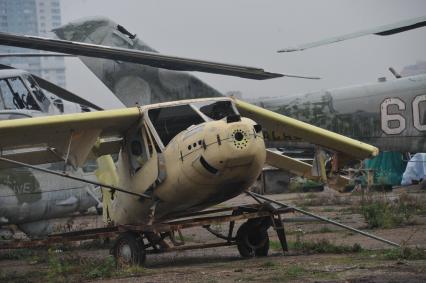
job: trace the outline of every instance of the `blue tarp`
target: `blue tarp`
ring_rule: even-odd
[[[398,185],[401,183],[402,177],[408,163],[404,161],[403,154],[396,152],[381,152],[378,156],[372,159],[364,160],[364,169],[374,169],[374,185]]]

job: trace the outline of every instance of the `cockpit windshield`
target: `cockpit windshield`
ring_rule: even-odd
[[[185,104],[187,105],[181,105],[169,107],[162,108],[152,109],[148,111],[148,115],[154,127],[164,146],[165,146],[178,134],[192,125],[196,125],[205,122],[201,115],[194,110],[191,105]]]
[[[219,120],[229,116],[236,115],[238,115],[238,113],[231,102],[231,101],[226,100],[224,101],[209,101],[193,103],[193,105],[197,108],[205,115],[209,118],[213,120]]]
[[[0,86],[1,94],[5,109],[21,109],[40,110],[39,107],[21,79],[22,78],[16,77],[4,79],[0,79]]]
[[[50,103],[41,90],[35,82],[30,76],[25,76],[21,77],[13,77],[0,79],[0,105],[2,109],[21,109],[36,110],[41,111],[40,106],[47,109]]]
[[[41,89],[32,76],[24,76],[32,92],[39,103],[43,105],[43,107],[48,108],[50,102],[45,95]]]
[[[148,111],[148,116],[164,146],[167,146],[172,139],[181,132],[193,125],[197,125],[207,121],[220,120],[229,116],[239,115],[232,102],[228,100],[212,100],[208,101],[193,102],[189,104],[179,105],[168,107],[152,109]]]

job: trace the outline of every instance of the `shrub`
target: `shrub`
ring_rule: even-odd
[[[360,211],[368,225],[369,228],[391,228],[412,223],[412,217],[417,213],[421,212],[425,209],[421,202],[405,193],[402,193],[397,199],[391,200],[385,197],[375,198],[370,196],[361,202]]]

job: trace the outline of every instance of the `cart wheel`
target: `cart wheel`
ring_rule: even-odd
[[[268,255],[269,247],[269,238],[267,230],[261,228],[249,222],[246,222],[241,225],[237,232],[237,247],[241,256],[243,257],[266,256]]]
[[[146,257],[146,253],[145,253],[143,241],[139,235],[134,233],[129,232],[125,232],[118,237],[114,245],[113,250],[113,254],[116,260],[118,266],[122,266],[141,265],[145,262]]]

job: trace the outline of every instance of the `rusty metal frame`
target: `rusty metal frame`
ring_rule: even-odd
[[[237,245],[236,239],[232,237],[235,221],[266,217],[270,217],[275,220],[281,219],[280,215],[289,212],[293,212],[293,209],[286,208],[272,209],[261,204],[252,204],[254,205],[239,206],[216,209],[205,210],[200,212],[190,213],[180,216],[180,218],[156,223],[149,225],[121,225],[110,227],[97,228],[51,235],[44,239],[37,240],[11,241],[0,243],[0,249],[9,249],[28,248],[49,246],[54,244],[103,238],[113,238],[124,232],[145,233],[157,233],[161,235],[161,240],[167,237],[170,237],[170,233],[179,232],[183,229],[195,227],[202,227],[206,229],[212,224],[229,223],[228,235],[221,237],[214,233],[212,234],[221,239],[225,240],[224,242],[190,245],[185,245],[170,247],[166,249],[157,249],[151,244],[146,245],[145,248],[151,247],[151,250],[146,250],[147,254],[163,252],[168,252],[184,250],[210,248],[215,247]],[[274,228],[277,229],[278,223],[274,222]]]

